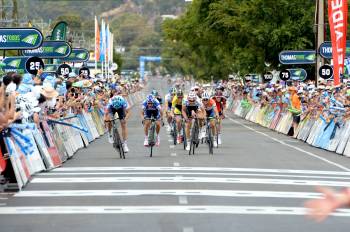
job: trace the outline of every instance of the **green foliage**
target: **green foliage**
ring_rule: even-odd
[[[271,68],[277,68],[279,51],[293,49],[314,49],[314,34],[313,30],[314,20],[314,7],[315,3],[311,1],[287,0],[194,0],[185,14],[181,18],[164,22],[163,26],[164,46],[162,55],[173,59],[164,62],[168,70],[184,72],[186,74],[192,74],[199,79],[221,78],[225,78],[229,73],[236,72],[243,74],[253,72],[262,74],[265,70],[265,62],[272,63]]]

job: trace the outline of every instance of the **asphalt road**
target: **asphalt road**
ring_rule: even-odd
[[[320,196],[313,190],[317,185],[330,186],[339,189],[345,186],[350,186],[350,159],[315,148],[291,138],[266,129],[233,116],[224,122],[223,145],[214,151],[214,155],[209,155],[205,144],[201,144],[195,156],[189,156],[182,146],[173,146],[170,137],[163,128],[161,134],[161,145],[155,149],[154,157],[150,158],[148,149],[142,146],[144,138],[139,114],[140,108],[136,106],[129,124],[130,135],[128,141],[130,152],[125,160],[120,160],[105,136],[95,141],[86,149],[81,150],[62,167],[49,172],[36,175],[23,191],[13,196],[0,197],[0,231],[8,232],[35,231],[55,231],[88,232],[92,231],[191,232],[236,231],[240,232],[265,231],[273,232],[292,231],[324,232],[335,231],[349,231],[350,210],[339,211],[320,225],[305,218],[304,201]],[[166,91],[166,84],[159,80],[153,80],[150,86]]]

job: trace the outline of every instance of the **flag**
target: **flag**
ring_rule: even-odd
[[[105,61],[105,24],[103,19],[101,24],[100,41],[100,60],[101,62]]]
[[[340,84],[340,75],[344,73],[344,61],[346,54],[346,42],[347,24],[348,8],[347,0],[328,0],[328,11],[330,28],[331,36],[332,48],[332,52],[334,68],[334,85],[336,86]]]
[[[106,50],[105,54],[106,56],[106,60],[109,64],[109,55],[110,57],[109,51],[110,47],[109,45],[110,37],[109,24],[107,24],[106,29]]]
[[[68,24],[66,22],[62,21],[58,23],[57,23],[52,32],[51,36],[51,40],[56,40],[54,41],[60,40],[66,41],[67,26]]]
[[[95,60],[96,62],[100,61],[100,32],[98,23],[97,18],[95,15]]]

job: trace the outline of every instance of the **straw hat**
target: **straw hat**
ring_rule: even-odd
[[[49,86],[45,86],[41,89],[40,93],[44,96],[49,99],[54,98],[55,98],[59,95],[58,93],[53,87]]]

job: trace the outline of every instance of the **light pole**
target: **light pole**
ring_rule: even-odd
[[[325,16],[324,18],[325,5],[324,0],[316,0],[316,12],[315,16],[316,26],[316,56],[315,75],[315,83],[316,87],[318,86],[319,74],[318,70],[323,64],[324,66],[324,59],[320,56],[319,52],[319,48],[322,43],[323,43],[325,38],[324,39],[325,33],[324,35],[325,29]]]

